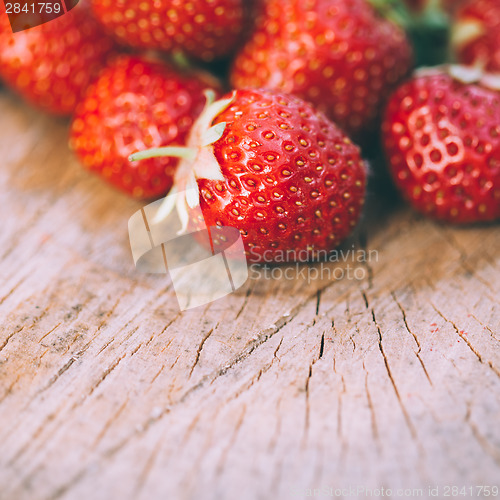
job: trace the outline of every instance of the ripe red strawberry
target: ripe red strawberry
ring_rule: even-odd
[[[197,200],[186,200],[190,208],[200,206],[207,226],[231,226],[239,229],[250,261],[286,261],[298,259],[301,252],[312,256],[318,251],[326,251],[338,245],[352,230],[359,218],[365,194],[365,167],[358,148],[327,118],[301,99],[279,92],[258,89],[254,90],[239,90],[207,108],[193,128],[188,143],[193,155],[182,163],[176,175],[176,186],[181,191],[187,186],[194,185],[198,191]],[[166,151],[146,152],[134,156],[138,158],[152,154],[170,154]],[[217,132],[210,142],[206,140],[208,127]]]
[[[0,76],[5,82],[33,104],[55,114],[64,115],[71,114],[89,83],[104,65],[114,45],[111,39],[103,33],[102,29],[92,17],[84,3],[79,5],[66,14],[45,24],[20,32],[12,33],[4,5],[0,2]]]
[[[231,82],[236,88],[251,87],[267,87],[292,93],[310,102],[349,133],[358,136],[375,124],[381,104],[390,91],[409,71],[411,64],[411,49],[403,31],[394,24],[380,17],[366,0],[269,0],[257,23],[257,27],[253,35],[236,58],[231,75]]]
[[[160,49],[170,51],[177,50],[194,57],[207,61],[229,55],[238,41],[243,27],[243,0],[157,0],[153,1],[135,0],[91,0],[96,17],[122,42],[133,47]]]
[[[414,208],[431,217],[452,223],[467,223],[492,220],[500,217],[500,93],[485,86],[499,84],[494,78],[477,75],[463,67],[452,67],[450,71],[455,77],[441,69],[422,76],[418,76],[401,86],[393,95],[386,111],[383,129],[386,154],[395,183]],[[464,78],[469,81],[483,79],[475,83],[463,83]]]
[[[456,14],[453,25],[452,44],[458,59],[462,63],[479,65],[488,71],[496,72],[500,70],[500,2],[496,0],[468,0]]]
[[[89,88],[84,99],[78,106],[71,128],[71,145],[86,168],[100,175],[114,186],[138,198],[153,198],[164,194],[170,189],[178,160],[171,158],[150,159],[132,165],[127,159],[130,154],[141,149],[176,144],[183,145],[195,119],[203,109],[205,101],[203,90],[218,83],[202,74],[183,75],[167,65],[127,56],[122,56],[102,71],[99,77]]]

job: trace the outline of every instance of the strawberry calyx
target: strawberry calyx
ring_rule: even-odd
[[[405,29],[408,29],[412,22],[412,15],[403,0],[368,0],[368,2],[375,10],[378,14],[388,20],[389,20]]]
[[[454,79],[465,84],[477,84],[483,87],[500,92],[500,73],[493,73],[485,71],[481,64],[470,66],[455,64],[447,64],[433,67],[426,67],[420,68],[415,71],[415,76],[420,77],[438,75],[445,73]]]
[[[408,31],[414,30],[418,28],[423,29],[448,29],[450,25],[450,18],[446,11],[442,6],[442,0],[424,0],[421,7],[417,11],[411,10],[405,0],[367,0],[378,13],[383,17],[397,24]]]
[[[451,44],[454,49],[459,51],[470,43],[478,39],[486,33],[486,29],[483,23],[476,19],[468,18],[457,20],[454,24],[451,33]]]
[[[187,146],[172,146],[149,149],[132,154],[129,158],[130,162],[159,157],[175,157],[180,159],[174,179],[174,184],[169,194],[161,205],[154,219],[155,223],[162,222],[176,207],[182,226],[180,234],[186,231],[189,219],[189,212],[200,205],[200,195],[197,181],[200,179],[224,181],[224,177],[221,171],[219,163],[215,155],[213,144],[221,138],[226,128],[226,123],[222,122],[212,126],[214,119],[230,106],[235,97],[235,92],[228,98],[215,101],[215,92],[206,89],[205,94],[207,102],[204,110],[194,124],[188,137]]]
[[[450,47],[452,52],[453,60],[458,60],[462,59],[461,55],[462,51],[466,50],[469,45],[472,45],[488,34],[488,30],[483,21],[470,17],[459,18],[454,23],[451,31],[450,42]],[[489,58],[487,53],[480,53],[474,56],[475,61],[474,63],[484,68],[487,66]]]
[[[426,0],[421,2],[422,6],[418,11],[411,10],[406,0],[367,0],[381,16],[398,25],[406,31],[414,48],[416,66],[433,65],[439,64],[447,60],[449,51],[448,46],[449,42],[451,21],[449,13],[442,6],[442,0]]]

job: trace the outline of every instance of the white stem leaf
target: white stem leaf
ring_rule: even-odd
[[[185,234],[188,224],[189,220],[189,216],[187,204],[186,199],[185,192],[182,192],[177,198],[176,202],[177,212],[179,219],[181,223],[181,227],[177,234],[178,235]]]
[[[500,74],[498,73],[486,73],[481,80],[480,83],[484,86],[488,88],[493,90],[500,91]]]
[[[203,92],[204,95],[206,99],[206,107],[209,106],[214,103],[216,99],[216,95],[213,89],[205,89]]]
[[[153,224],[157,224],[161,222],[167,218],[171,213],[176,205],[176,200],[179,195],[177,190],[174,185],[169,193],[164,199],[154,217],[152,220]]]
[[[234,91],[230,97],[226,99],[221,99],[207,106],[195,123],[193,130],[198,136],[203,134],[203,132],[210,128],[213,121],[217,116],[227,109],[234,100],[236,95],[236,91]]]
[[[210,145],[214,143],[220,139],[224,133],[226,126],[226,122],[222,122],[213,126],[204,132],[201,138],[200,146],[204,147]]]
[[[445,65],[439,65],[437,66],[425,67],[421,67],[417,68],[414,72],[414,76],[417,77],[427,77],[432,76],[441,75],[447,70],[447,66]]]
[[[200,148],[197,158],[193,166],[194,175],[196,179],[205,179],[210,180],[225,181],[225,178],[221,172],[220,165],[214,153],[213,147],[209,146]]]
[[[198,184],[196,180],[193,172],[192,171],[186,184],[186,189],[185,194],[186,202],[189,208],[193,209],[198,206],[199,206],[200,202],[200,196]]]
[[[449,75],[461,82],[467,84],[476,83],[480,81],[484,74],[484,72],[480,68],[472,66],[470,67],[459,65],[449,65],[448,70]]]
[[[132,162],[147,159],[161,157],[174,157],[184,159],[193,159],[196,154],[196,149],[180,146],[169,146],[165,147],[154,148],[137,152],[130,155],[128,159]]]
[[[484,35],[485,31],[485,27],[480,21],[472,19],[467,19],[457,23],[453,26],[451,36],[451,42],[454,47],[460,49],[475,40]]]

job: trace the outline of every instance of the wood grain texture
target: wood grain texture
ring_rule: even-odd
[[[66,145],[67,124],[30,110],[13,96],[0,93],[0,197],[3,213],[0,234],[0,499],[270,499],[301,498],[314,488],[380,487],[391,488],[424,488],[424,499],[429,485],[491,485],[500,483],[500,233],[498,225],[459,229],[437,225],[388,200],[371,200],[367,218],[344,248],[378,252],[370,262],[327,264],[332,269],[359,268],[362,279],[258,279],[252,278],[243,289],[208,306],[180,313],[167,277],[142,275],[133,268],[127,232],[127,220],[142,204],[126,199],[80,169]]]

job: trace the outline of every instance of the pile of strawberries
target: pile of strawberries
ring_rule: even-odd
[[[135,198],[159,199],[172,189],[196,193],[184,198],[180,208],[189,225],[189,209],[200,205],[206,224],[239,228],[250,260],[271,259],[289,250],[314,252],[332,249],[349,234],[360,218],[366,190],[367,167],[364,158],[375,143],[381,146],[395,185],[414,208],[435,219],[456,224],[500,219],[500,0],[441,0],[407,0],[82,0],[71,12],[40,26],[13,34],[4,7],[0,2],[0,78],[29,102],[55,115],[71,116],[70,144],[84,167]],[[422,53],[432,61],[444,54],[441,65],[423,68],[421,41],[434,44]]]

